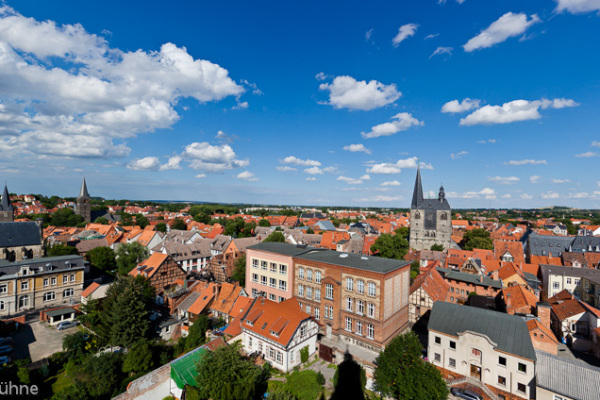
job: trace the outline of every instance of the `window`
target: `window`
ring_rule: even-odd
[[[521,372],[526,373],[527,371],[527,367],[526,365],[522,363],[518,363],[518,371]]]
[[[274,301],[276,301],[276,295],[272,293],[269,293],[269,300]]]
[[[311,306],[307,304],[306,307],[306,313],[310,315],[311,310]]]
[[[502,376],[498,376],[498,384],[502,386],[506,386],[506,378]]]
[[[347,331],[351,331],[352,329],[352,319],[348,317],[346,317],[345,320],[345,328]]]
[[[372,318],[376,317],[375,316],[375,305],[373,303],[369,303],[368,306],[368,316]]]
[[[554,282],[553,284],[553,288],[555,289],[559,289],[560,287],[560,286],[559,282]]]
[[[574,284],[577,286],[581,285],[580,284],[580,279],[575,278],[577,279],[574,280]]]
[[[315,307],[313,313],[314,311],[314,315],[315,319],[319,320],[320,318],[320,309],[317,307]]]
[[[357,309],[357,313],[363,315],[364,313],[364,304],[363,300],[358,300],[356,301]]]
[[[299,268],[298,271],[298,275],[299,279],[304,279],[304,270],[303,268]]]
[[[452,358],[449,358],[449,365],[451,368],[455,368],[456,366],[456,360]]]
[[[27,290],[29,290],[29,281],[22,281],[21,284],[21,289],[22,291]]]
[[[44,278],[43,281],[43,286],[45,287],[49,285],[49,280],[48,278]]]
[[[367,337],[371,339],[375,338],[374,337],[374,326],[370,324],[368,324],[367,327]]]
[[[451,287],[450,290],[451,293],[454,293],[454,287]]]
[[[272,273],[277,273],[277,264],[275,263],[270,263],[270,266],[269,271]]]
[[[319,289],[315,289],[314,292],[315,299],[316,301],[320,301],[321,297],[321,290]]]
[[[20,308],[29,307],[29,296],[22,296],[19,301],[19,306]]]
[[[8,285],[6,284],[2,285],[0,285],[0,294],[3,294],[8,292]]]
[[[258,268],[259,264],[259,261],[257,259],[253,259],[252,262],[252,267],[254,268]]]
[[[279,296],[279,302],[281,302],[285,301],[285,298],[281,296]]]
[[[276,359],[277,363],[282,364],[282,353],[280,352],[276,352]]]
[[[55,300],[55,292],[48,292],[43,295],[43,301],[45,302]]]
[[[364,294],[364,281],[360,280],[358,280],[357,283],[357,292],[360,294]]]
[[[350,291],[353,291],[353,279],[351,278],[346,278],[346,289]]]
[[[252,282],[257,283],[258,283],[258,274],[254,273],[252,275]]]
[[[312,287],[308,286],[306,288],[306,296],[308,299],[312,299],[312,294],[313,290]]]
[[[304,286],[300,284],[298,286],[298,295],[303,297],[304,295]]]
[[[266,271],[267,270],[268,262],[266,261],[261,261],[261,269]]]
[[[315,282],[317,283],[321,283],[321,271],[315,271]]]
[[[63,275],[63,283],[67,283],[68,281],[68,277],[67,275]]]
[[[282,274],[287,274],[287,266],[282,264],[280,264],[279,267],[279,273]]]
[[[454,297],[451,296],[450,298],[450,302],[454,302]]]
[[[461,289],[461,294],[464,295],[465,293],[464,289]]]
[[[440,354],[436,353],[434,355],[434,361],[439,362],[441,361],[441,357]]]
[[[331,299],[333,299],[333,285],[329,284],[326,284],[326,293],[325,297]]]
[[[269,286],[273,288],[276,288],[277,286],[277,279],[273,278],[269,278]]]
[[[371,296],[375,296],[376,294],[376,287],[375,283],[369,282],[368,285],[368,295]]]
[[[346,310],[348,311],[352,311],[352,305],[353,301],[352,298],[346,298]]]
[[[504,357],[499,357],[498,361],[499,365],[506,366],[506,358]]]
[[[254,288],[252,290],[252,296],[255,297],[258,295],[258,290]]]
[[[441,344],[441,337],[435,336],[434,338],[435,344]]]
[[[455,341],[451,341],[449,342],[450,346],[450,350],[451,349],[455,350],[456,348],[456,343]]]
[[[269,347],[268,349],[269,357],[270,359],[274,359],[275,357],[275,350],[273,348]]]
[[[285,291],[287,290],[287,282],[283,280],[279,280],[279,289]]]
[[[328,318],[333,319],[333,307],[325,305],[325,317]]]
[[[63,298],[65,298],[73,296],[74,292],[73,288],[68,288],[70,289],[65,289],[63,292]]]
[[[261,354],[263,350],[263,343],[260,341],[258,341],[258,349]]]
[[[253,343],[253,339],[250,335],[249,337],[248,340],[248,345],[250,349],[252,349]]]
[[[51,280],[51,285],[53,285],[53,286],[57,284],[57,280],[56,277],[52,277]]]
[[[472,356],[477,357],[481,357],[481,351],[477,349],[473,348],[472,349]]]
[[[75,274],[71,274],[70,276],[70,280],[71,282],[75,282]]]
[[[262,276],[261,274],[261,284],[266,286],[267,284],[267,278],[266,276]]]
[[[571,286],[572,280],[571,278],[567,278],[566,281],[566,282],[569,286],[570,284]]]
[[[526,385],[521,383],[518,383],[517,385],[517,389],[519,392],[526,393]]]
[[[0,301],[0,310],[4,310],[5,308],[5,303],[4,301]]]
[[[307,277],[307,281],[312,281],[313,277],[313,271],[309,269],[306,272]]]

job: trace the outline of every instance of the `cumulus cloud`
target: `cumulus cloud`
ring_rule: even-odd
[[[408,129],[415,126],[423,126],[424,122],[420,121],[412,116],[411,113],[401,112],[392,117],[393,121],[380,124],[372,127],[370,132],[366,133],[362,131],[361,136],[366,139],[384,136],[389,136]]]
[[[381,174],[396,174],[400,173],[403,168],[416,168],[419,164],[421,169],[433,169],[432,164],[423,163],[419,163],[417,157],[413,157],[411,158],[398,160],[396,163],[374,163],[370,165],[366,172],[368,173]]]
[[[581,154],[576,154],[575,157],[580,158],[587,158],[596,157],[600,156],[600,154],[597,153],[592,151],[587,151],[589,152],[579,153]]]
[[[446,103],[442,106],[441,111],[443,113],[459,113],[468,111],[472,109],[479,108],[480,103],[480,99],[476,99],[464,98],[461,103],[457,100],[453,100]]]
[[[303,160],[294,156],[289,156],[280,161],[285,164],[290,164],[302,166],[321,166],[321,162],[315,160],[307,159]]]
[[[393,38],[392,42],[395,47],[399,47],[398,46],[401,42],[414,35],[419,25],[414,23],[410,23],[401,26],[397,35]]]
[[[499,184],[506,185],[510,185],[518,183],[521,180],[517,177],[512,176],[508,177],[504,177],[497,176],[493,177],[488,177],[488,180]]]
[[[429,34],[426,36],[425,36],[424,40],[426,40],[434,38],[440,35],[439,34],[439,33],[435,34]]]
[[[516,166],[529,165],[539,165],[541,164],[546,165],[548,161],[545,160],[525,159],[521,160],[511,160],[507,162],[503,163],[506,165]]]
[[[460,120],[460,125],[469,126],[481,124],[502,124],[528,120],[533,120],[541,118],[539,111],[540,109],[553,108],[558,109],[568,107],[574,107],[578,105],[574,100],[561,98],[552,100],[545,99],[532,101],[522,100],[516,100],[505,103],[501,106],[495,105],[487,105],[480,108]]]
[[[387,187],[394,186],[399,186],[402,184],[399,181],[395,180],[391,181],[386,181],[382,183],[381,182],[381,186]]]
[[[344,150],[352,152],[363,152],[367,154],[371,154],[371,151],[368,149],[362,144],[352,144],[350,145],[344,146],[343,149]]]
[[[320,81],[322,81],[328,78],[328,74],[327,76],[324,72],[320,72],[316,74],[315,78]]]
[[[157,157],[143,157],[145,158],[135,159],[128,163],[126,167],[133,170],[158,170],[160,166],[160,163]]]
[[[278,166],[275,168],[279,171],[285,172],[292,171],[297,171],[297,168],[292,167],[285,165],[287,166]]]
[[[320,168],[316,166],[310,168],[304,169],[304,172],[311,175],[321,175],[323,174],[323,170]]]
[[[249,105],[248,102],[244,101],[245,102],[239,102],[234,106],[232,106],[232,109],[235,110],[240,109],[244,109],[248,108]]]
[[[503,42],[509,38],[523,34],[531,26],[536,23],[541,22],[540,18],[535,14],[531,15],[529,19],[525,13],[516,14],[509,12],[502,16],[479,34],[468,41],[463,47],[466,52],[471,52],[479,49],[488,48],[496,44]]]
[[[559,193],[551,191],[547,191],[549,192],[542,193],[541,196],[542,199],[556,199],[560,197]]]
[[[194,177],[199,178],[206,178],[206,174],[198,174]]]
[[[533,196],[530,195],[526,193],[524,193],[520,195],[520,198],[524,200],[529,200],[533,199]]]
[[[318,179],[315,177],[308,177],[307,176],[306,181],[315,181]]]
[[[451,159],[457,159],[462,157],[463,156],[468,154],[468,152],[466,151],[461,151],[457,153],[451,153]]]
[[[510,199],[512,196],[509,194],[505,194],[501,196],[501,198],[506,199]]]
[[[182,157],[180,156],[174,156],[169,158],[168,162],[165,164],[161,165],[159,169],[162,171],[165,170],[176,170],[181,169],[180,162],[182,161]]]
[[[250,182],[259,180],[254,174],[248,171],[243,171],[236,176],[237,179],[248,181]]]
[[[53,21],[39,21],[24,16],[7,6],[1,6],[0,11],[0,75],[3,81],[1,118],[5,123],[0,128],[0,148],[13,154],[49,155],[63,157],[124,157],[131,151],[122,140],[173,126],[181,117],[174,107],[182,98],[192,98],[201,103],[217,101],[229,96],[239,97],[244,91],[243,87],[230,78],[227,70],[207,60],[195,59],[183,48],[171,43],[164,43],[158,51],[124,51],[111,47],[103,37],[89,33],[80,25],[59,25]]]
[[[452,192],[446,192],[446,196],[450,198],[475,199],[483,198],[489,200],[496,199],[496,194],[494,189],[489,188],[485,188],[479,191],[470,191],[462,193]]]
[[[530,177],[529,180],[531,184],[537,184],[541,182],[542,178],[541,176],[534,175]]]
[[[363,183],[363,180],[361,179],[357,179],[344,176],[340,176],[336,179],[339,181],[342,181],[352,185],[359,185]]]
[[[568,179],[552,179],[552,181],[551,182],[555,184],[560,184],[568,183],[572,182]]]
[[[600,11],[600,1],[596,0],[555,0],[557,5],[555,12],[561,12],[566,11],[570,13],[575,14],[586,13],[596,11]]]
[[[395,102],[401,95],[395,84],[386,85],[375,80],[367,81],[358,81],[352,77],[348,76],[336,76],[332,83],[322,83],[319,87],[320,90],[324,90],[329,92],[329,101],[320,104],[330,104],[337,109],[346,108],[350,110],[361,110],[366,111],[382,107]]]
[[[453,48],[451,47],[445,47],[439,46],[441,47],[437,47],[435,51],[431,54],[429,58],[431,59],[433,56],[446,54],[451,55],[453,50]]]
[[[182,154],[183,159],[189,162],[189,166],[194,169],[198,169],[213,173],[217,173],[232,169],[245,167],[249,165],[249,161],[238,159],[232,147],[227,144],[221,145],[212,145],[207,142],[195,142],[186,146]]]

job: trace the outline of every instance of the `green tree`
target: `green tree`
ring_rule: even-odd
[[[49,225],[56,226],[76,226],[85,221],[82,216],[76,214],[72,209],[68,208],[61,208],[52,214],[52,218]]]
[[[210,320],[207,315],[201,314],[196,320],[191,327],[189,331],[189,335],[186,337],[185,352],[190,351],[204,344],[206,340],[206,332],[211,328],[211,324]]]
[[[472,251],[475,248],[493,250],[493,242],[490,237],[490,233],[486,230],[481,228],[477,228],[470,231],[465,232],[463,239],[461,243],[464,250]]]
[[[262,368],[254,365],[251,361],[244,358],[239,354],[239,344],[219,348],[212,352],[206,353],[196,367],[198,374],[196,378],[197,386],[201,398],[209,398],[213,400],[240,400],[261,399],[267,388],[267,382],[270,377],[270,368]]]
[[[143,229],[150,224],[148,219],[144,216],[140,214],[139,214],[137,215],[136,216],[136,224],[142,229]]]
[[[439,400],[445,400],[448,396],[448,390],[437,368],[421,358],[421,345],[417,336],[412,330],[394,338],[379,355],[375,361],[376,367],[374,375],[376,390],[387,396],[397,399],[416,400],[424,399]]]
[[[401,235],[382,234],[371,247],[371,251],[374,255],[386,258],[399,259],[403,259],[409,248],[409,244],[407,239]]]
[[[412,264],[411,262],[410,273],[410,275],[411,285],[412,283],[420,273],[420,264],[419,260],[415,260]]]
[[[272,233],[263,241],[266,242],[280,242],[284,243],[285,242],[285,238],[283,234],[284,233],[278,232],[280,231],[276,231]]]
[[[119,273],[123,275],[127,274],[141,262],[149,257],[149,251],[147,248],[136,242],[122,244],[117,248],[116,255],[116,261]]]
[[[435,244],[431,246],[431,250],[434,251],[444,251],[444,246],[441,244]]]
[[[73,359],[78,360],[83,359],[87,351],[87,344],[90,339],[89,334],[81,331],[71,334],[67,335],[63,337],[63,341],[62,348],[66,352],[69,359]]]
[[[200,223],[209,224],[211,220],[212,219],[210,215],[203,213],[201,213],[194,216],[194,220]]]
[[[187,230],[187,226],[185,222],[181,219],[175,219],[172,224],[171,227],[172,229],[179,230]]]
[[[234,266],[234,271],[232,275],[232,278],[240,284],[240,286],[245,287],[246,262],[246,258],[245,254],[236,259]]]
[[[79,253],[77,249],[77,248],[65,245],[57,244],[53,246],[52,246],[48,252],[48,256],[52,257],[56,256],[73,255],[78,255]]]
[[[125,356],[122,368],[123,372],[129,373],[132,375],[139,373],[144,373],[152,370],[154,364],[152,351],[147,341],[142,340],[135,343]]]
[[[107,218],[103,217],[98,217],[94,220],[94,224],[95,223],[106,225],[110,224],[110,222]]]
[[[307,231],[306,229],[306,234],[313,234],[315,233],[313,229],[310,227],[308,227]]]
[[[271,226],[270,222],[266,219],[261,219],[259,222],[259,226],[264,227],[269,227]]]
[[[239,238],[250,237],[252,236],[257,225],[253,222],[248,222],[250,223],[245,223],[238,235]]]
[[[106,272],[115,270],[117,266],[116,255],[113,249],[104,246],[100,246],[92,249],[87,253],[85,258],[93,265],[98,268]]]
[[[156,231],[163,233],[166,233],[167,229],[167,227],[165,223],[163,222],[160,222],[155,225]]]
[[[115,389],[119,387],[123,377],[122,368],[122,357],[114,353],[105,353],[95,357],[86,357],[82,366],[81,371],[84,375],[84,380],[87,391],[92,398],[110,398]]]

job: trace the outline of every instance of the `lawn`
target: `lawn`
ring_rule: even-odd
[[[58,393],[64,389],[65,388],[74,384],[74,380],[66,376],[66,372],[64,370],[55,376],[48,378],[47,382],[52,381],[50,380],[55,379],[55,381],[52,385],[52,392],[54,393]]]

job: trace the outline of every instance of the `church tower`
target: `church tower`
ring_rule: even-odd
[[[91,222],[91,206],[90,197],[87,188],[86,182],[84,177],[79,195],[76,201],[76,214],[81,215],[86,222]]]
[[[5,186],[0,203],[0,222],[14,222],[14,209],[10,201],[9,193],[6,184]]]
[[[410,228],[410,248],[417,250],[430,250],[434,244],[442,245],[445,250],[451,247],[452,241],[451,208],[445,197],[445,192],[443,186],[440,187],[439,193],[437,199],[424,199],[420,171],[420,167],[418,167],[411,205],[410,218],[411,223]]]

